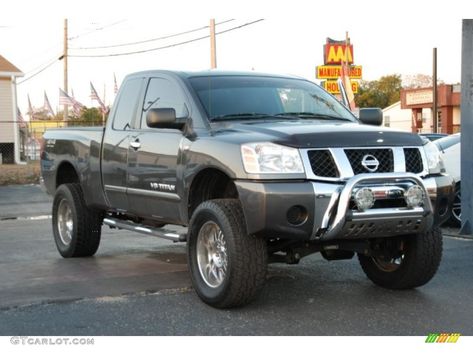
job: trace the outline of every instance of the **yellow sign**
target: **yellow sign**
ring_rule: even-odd
[[[316,79],[336,79],[341,76],[341,65],[320,65],[322,66],[317,66],[316,71]],[[350,66],[349,77],[353,79],[362,79],[362,66]]]
[[[328,43],[324,45],[324,64],[341,64],[342,59],[350,64],[354,63],[353,54],[353,45],[347,45],[343,43],[338,42],[332,43],[328,42]]]
[[[328,81],[323,81],[321,84],[323,88],[332,94],[339,94],[340,90],[337,81],[333,80],[326,80]],[[351,81],[351,84],[353,93],[358,93],[358,82],[356,81]]]

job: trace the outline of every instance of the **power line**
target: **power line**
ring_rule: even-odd
[[[17,83],[17,85],[21,84],[31,79],[47,69],[53,65],[57,61],[63,59],[63,54],[56,56],[50,60],[45,62],[46,63],[41,64],[26,72],[25,79]],[[121,20],[110,24],[102,26],[103,27],[98,27],[90,31],[85,32],[72,37],[69,37],[68,40],[73,40],[78,38],[100,30],[103,30],[107,28],[121,23],[127,20]],[[50,51],[48,50],[57,47],[55,46],[44,51]],[[34,72],[34,74],[28,76],[28,74]],[[40,68],[42,68],[36,72],[35,71]]]
[[[19,85],[31,79],[36,76],[50,67],[62,58],[60,56],[59,58],[55,58],[55,59],[40,70],[28,77],[17,83],[17,85]]]
[[[100,31],[105,29],[116,25],[127,21],[124,18],[123,20],[117,21],[113,23],[107,25],[101,26],[103,27],[98,27],[89,31],[73,36],[69,37],[68,40],[74,40],[81,37],[88,35],[97,31]]]
[[[60,56],[61,55],[56,55],[55,57],[48,60],[39,65],[36,66],[32,69],[25,72],[25,76],[29,76],[30,73],[34,72],[40,68],[41,68],[45,65],[53,61],[57,60]]]
[[[82,47],[69,47],[69,49],[80,50],[103,49],[120,47],[133,45],[140,44],[167,39],[203,30],[209,27],[208,25],[202,27],[189,30],[178,33],[145,40],[125,43],[119,44],[102,46]],[[222,24],[235,20],[231,19],[215,24],[218,25]]]
[[[129,55],[138,54],[165,49],[182,45],[187,44],[208,38],[211,36],[209,35],[200,37],[180,42],[164,46],[143,50],[134,51],[130,52],[118,53],[107,54],[91,55],[79,55],[81,54],[73,55],[69,55],[69,57],[93,58],[104,57],[112,57]],[[246,23],[242,25],[218,32],[216,32],[217,35],[225,33],[251,25],[264,20],[265,19],[259,19],[254,21]]]
[[[217,32],[216,31],[216,35],[221,34],[232,31],[238,29],[243,28],[241,27],[246,27],[246,26],[254,24],[258,22],[264,21],[264,19],[259,19],[248,23],[225,30],[224,30]]]

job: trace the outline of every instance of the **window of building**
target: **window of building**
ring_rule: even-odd
[[[384,119],[384,126],[386,127],[390,127],[390,116],[385,116]]]

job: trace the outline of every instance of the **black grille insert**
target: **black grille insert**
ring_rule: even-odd
[[[338,171],[332,157],[330,152],[327,150],[312,150],[308,151],[308,155],[311,166],[314,174],[321,177],[338,177],[339,175]]]
[[[406,172],[415,173],[421,173],[423,170],[423,164],[421,154],[418,148],[404,148],[405,162],[405,166]]]
[[[363,158],[368,155],[374,156],[378,161],[379,165],[375,173],[379,173],[394,172],[394,164],[393,151],[390,149],[345,149],[345,152],[355,175],[363,173],[369,173],[371,172],[362,165]]]

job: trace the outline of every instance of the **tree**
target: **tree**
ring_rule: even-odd
[[[78,119],[78,120],[83,121],[87,123],[94,124],[101,124],[103,119],[101,111],[97,108],[96,107],[92,107],[90,108],[84,107],[81,111],[80,115]],[[105,119],[106,120],[108,115],[109,114],[106,114]]]
[[[403,87],[406,88],[417,88],[432,87],[432,76],[424,74],[417,74],[413,75],[408,75],[404,77],[403,82]]]
[[[369,81],[361,81],[359,88],[358,93],[355,97],[356,105],[361,108],[366,107],[374,107],[385,108],[400,100],[400,93],[402,86],[401,75],[397,74],[382,76],[379,80]]]
[[[403,88],[409,89],[420,88],[427,88],[432,87],[433,79],[431,75],[421,74],[416,74],[414,75],[408,75],[403,78]],[[438,79],[437,81],[438,85],[444,84],[443,80]]]

